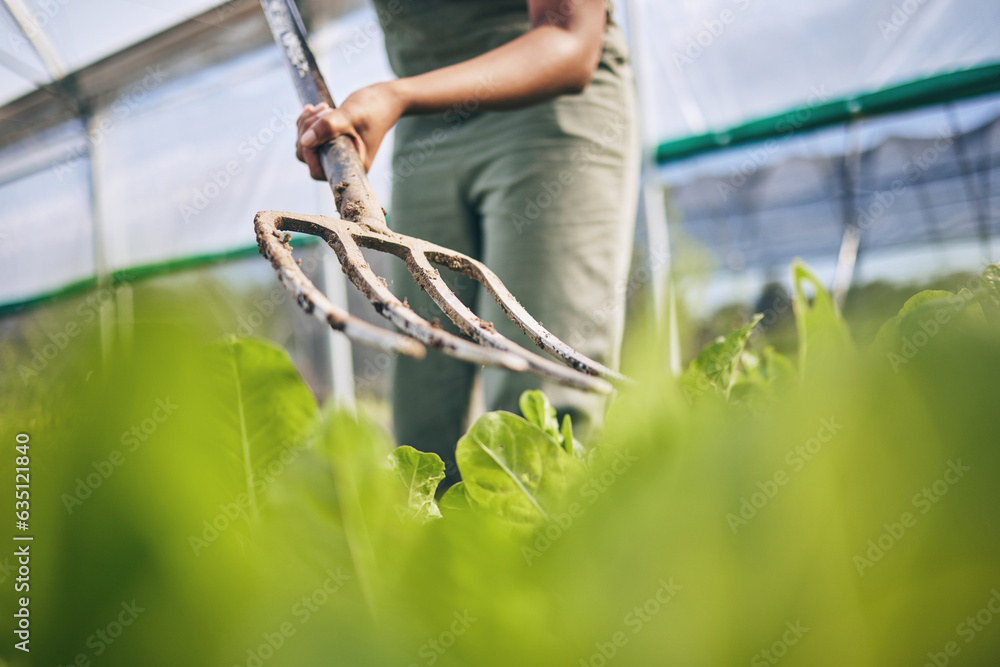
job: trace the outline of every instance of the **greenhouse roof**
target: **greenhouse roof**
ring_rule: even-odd
[[[0,0],[0,230],[7,238],[0,247],[0,277],[46,262],[59,269],[0,289],[0,304],[24,303],[94,276],[146,266],[171,266],[194,257],[229,257],[253,247],[252,215],[262,209],[323,211],[329,197],[305,178],[291,153],[295,128],[283,121],[298,105],[255,0],[88,0]],[[1000,3],[990,0],[816,0],[805,4],[772,0],[618,0],[615,10],[633,45],[646,145],[674,168],[693,155],[766,138],[788,114],[810,109],[812,118],[797,131],[856,120],[872,113],[958,99],[998,89]],[[363,85],[390,77],[373,8],[361,0],[304,0],[299,3],[336,100]],[[923,139],[938,132],[939,118],[919,115],[892,129],[891,135]],[[204,198],[217,168],[236,158],[242,177],[217,197]],[[391,176],[384,148],[370,174],[380,200],[388,202]],[[283,128],[250,155],[239,148],[274,122]],[[805,158],[831,150],[829,140],[795,148]],[[111,123],[94,137],[94,117]],[[203,201],[195,219],[189,214],[192,201]]]

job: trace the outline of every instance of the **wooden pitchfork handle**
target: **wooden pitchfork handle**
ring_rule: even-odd
[[[378,231],[389,231],[383,210],[378,202],[353,142],[349,137],[341,135],[320,147],[319,153],[326,178],[334,194],[337,209],[343,219],[353,221]],[[296,91],[303,106],[325,103],[332,109],[336,106],[308,44],[303,23],[293,0],[260,0],[267,20],[276,42],[283,51],[284,59],[290,70]]]

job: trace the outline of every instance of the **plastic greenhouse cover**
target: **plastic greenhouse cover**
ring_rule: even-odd
[[[255,246],[253,218],[259,210],[283,210],[306,213],[331,213],[333,201],[327,185],[311,182],[305,168],[294,157],[295,120],[300,108],[278,52],[269,46],[176,80],[152,84],[140,98],[130,97],[103,132],[95,134],[108,269],[112,271]],[[37,137],[0,151],[0,181],[17,178],[0,189],[0,231],[10,236],[27,235],[22,245],[3,245],[0,266],[0,304],[19,301],[94,274],[92,236],[82,239],[80,225],[90,234],[89,157],[79,126],[74,133],[64,130]],[[365,10],[316,34],[314,41],[335,98],[341,99],[358,87],[390,76],[380,39],[359,43],[355,29],[368,30],[374,14]],[[379,199],[389,205],[391,136],[369,173]],[[38,177],[17,176],[57,161]],[[29,268],[30,284],[16,270]],[[44,278],[34,275],[41,264],[47,267]],[[60,258],[56,263],[47,249],[55,247]],[[21,251],[28,252],[16,262],[8,261]]]
[[[104,179],[108,204],[105,208],[111,268],[115,270],[188,256],[209,254],[254,245],[253,218],[258,210],[283,210],[308,213],[328,212],[333,199],[325,186],[311,182],[305,169],[294,157],[295,120],[300,110],[286,72],[273,49],[263,49],[154,91],[143,107],[117,124],[105,143],[103,161],[108,167]],[[372,175],[380,197],[388,197],[383,173],[384,163]],[[342,76],[333,87],[335,95],[344,82]],[[327,61],[328,72],[339,71]]]
[[[153,35],[222,3],[217,0],[23,0],[29,11],[32,28],[45,31],[67,71],[76,70]]]
[[[995,157],[1000,153],[1000,121],[965,132],[961,138],[933,139],[889,139],[856,160],[794,158],[753,171],[743,179],[706,177],[670,188],[675,223],[683,228],[685,235],[709,247],[720,261],[736,272],[749,267],[779,271],[796,255],[809,259],[837,257],[846,213],[862,231],[863,254],[882,249],[897,251],[902,246],[913,248],[932,246],[941,249],[968,241],[979,244],[983,253],[1000,238],[1000,220],[990,213],[1000,209],[1000,190],[996,186],[1000,173]],[[931,264],[909,268],[927,273]],[[843,177],[845,169],[851,176],[846,182]]]
[[[991,0],[815,0],[805,3],[776,0],[635,0],[633,25],[649,26],[641,33],[638,57],[642,69],[647,142],[656,142],[725,128],[808,104],[818,98],[839,98],[945,72],[1000,61],[1000,40],[996,40],[996,26],[1000,24],[1000,3]]]
[[[20,29],[4,5],[0,2],[0,105],[28,93],[40,84],[47,83],[51,81],[43,63],[23,35]]]
[[[79,280],[90,278],[94,275],[94,231],[89,192],[89,166],[82,161],[80,168],[69,171],[59,171],[54,167],[42,170],[0,186],[0,198],[2,202],[0,232],[0,303],[14,302],[57,289]]]
[[[806,103],[819,90],[825,95],[840,96],[958,68],[1000,60],[1000,43],[993,34],[1000,21],[1000,3],[990,0],[817,0],[808,4],[774,0],[634,0],[632,25],[642,26],[637,57],[642,74],[648,136],[655,140],[725,127]],[[330,213],[332,200],[326,187],[311,183],[293,155],[294,123],[299,106],[274,47],[266,47],[180,79],[158,83],[96,139],[110,269],[119,269],[253,246],[253,213],[265,209]],[[13,255],[7,239],[0,249],[1,304],[56,288],[94,272],[87,161],[71,159],[80,152],[68,144],[37,153],[35,139],[0,152],[0,165],[5,173],[65,150],[71,169],[56,167],[0,186],[0,232],[10,237],[25,228],[26,255]],[[79,67],[220,3],[191,0],[91,0],[84,2],[29,0],[33,8],[49,7],[43,27],[69,69]],[[362,85],[390,77],[374,12],[370,7],[325,26],[312,39],[337,100]],[[826,157],[844,153],[846,145],[842,128],[787,140],[789,155]],[[865,122],[860,141],[875,141],[905,129],[908,134],[932,136],[942,122],[939,111],[914,113],[908,126]],[[389,206],[391,140],[386,140],[370,175],[382,204]],[[707,44],[687,63],[674,58],[698,38]],[[962,128],[976,121],[963,103]],[[997,113],[996,105],[979,109],[984,118]],[[701,161],[683,163],[697,177]],[[30,281],[17,270],[27,267]],[[5,79],[0,74],[0,101]],[[46,275],[34,275],[42,264]]]
[[[1000,61],[1000,40],[995,40],[995,26],[1000,24],[1000,4],[992,0],[819,0],[803,3],[783,0],[617,0],[618,15],[627,3],[634,14],[631,25],[642,26],[637,54],[643,66],[648,141],[659,141],[726,127],[807,103],[817,93],[838,97],[974,65]],[[69,71],[82,67],[221,3],[217,0],[26,0],[33,27],[44,31]],[[19,78],[0,66],[0,102],[29,90]],[[22,43],[20,60],[41,73],[45,69]],[[11,43],[13,21],[0,10],[0,26]],[[375,25],[370,42],[380,49],[381,39]]]
[[[87,159],[87,140],[82,122],[77,119],[50,128],[16,144],[0,149],[0,186],[41,170],[64,163],[63,171],[77,162]]]

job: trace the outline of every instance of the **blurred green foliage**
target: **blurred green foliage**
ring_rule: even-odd
[[[637,385],[624,389],[611,408],[603,444],[582,459],[542,396],[525,397],[526,419],[500,412],[483,416],[458,445],[464,481],[436,501],[432,490],[443,471],[432,456],[395,447],[388,434],[362,416],[317,406],[284,352],[254,339],[218,341],[211,305],[190,297],[142,303],[129,346],[102,357],[94,328],[84,332],[26,383],[17,372],[25,354],[4,350],[1,461],[11,512],[16,433],[31,436],[31,654],[14,650],[13,541],[0,554],[3,614],[0,659],[18,665],[226,666],[379,665],[791,665],[996,664],[1000,653],[1000,458],[995,387],[1000,354],[995,268],[968,291],[917,296],[866,345],[852,343],[844,321],[804,266],[795,265],[798,366],[772,349],[752,350],[747,344],[756,321],[714,343],[675,381],[654,335],[629,356]]]

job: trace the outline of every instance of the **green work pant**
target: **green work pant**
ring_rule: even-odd
[[[633,236],[639,160],[632,78],[624,57],[604,57],[591,85],[580,95],[564,96],[517,111],[477,112],[475,98],[441,116],[404,118],[395,129],[391,227],[404,234],[420,237],[485,261],[533,316],[558,337],[590,357],[614,368],[618,364],[625,310],[625,286]],[[427,360],[397,359],[393,388],[394,426],[398,443],[439,454],[446,463],[449,484],[458,479],[453,450],[467,426],[471,391],[478,368],[430,350]],[[578,437],[593,439],[603,418],[605,398],[562,387],[529,374],[489,368],[482,371],[486,409],[517,412],[519,395],[527,389],[543,389],[560,412],[571,414]],[[537,349],[476,282],[440,269],[460,298],[505,336],[529,349]],[[426,319],[447,318],[416,285],[399,262],[392,289]]]

